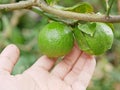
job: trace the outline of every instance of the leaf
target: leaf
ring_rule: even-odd
[[[48,3],[46,4],[49,4],[54,0],[44,0]]]
[[[92,22],[91,23],[83,24],[79,24],[78,26],[79,30],[80,30],[85,33],[91,35],[89,36],[93,36],[96,30],[96,23]]]
[[[64,10],[69,11],[71,11],[81,13],[92,13],[94,10],[92,6],[93,5],[88,4],[90,3],[84,2],[82,3],[80,3],[72,7],[64,8]]]
[[[77,28],[74,28],[73,32],[76,40],[78,44],[78,46],[79,46],[81,50],[90,51],[90,50],[89,46],[86,40],[86,38],[82,32],[76,27]]]
[[[56,4],[59,0],[44,0],[48,3],[46,4],[52,5]]]
[[[18,62],[16,64],[12,72],[12,75],[21,74],[22,73],[32,65],[36,60],[36,59],[35,55],[34,55],[30,53],[23,53],[25,54],[22,53],[20,58]]]

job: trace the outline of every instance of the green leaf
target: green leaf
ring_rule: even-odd
[[[91,35],[89,36],[93,36],[96,30],[96,23],[92,22],[91,23],[83,24],[79,24],[78,26],[79,30],[80,30],[85,33]]]
[[[77,27],[75,28],[74,28],[73,32],[76,40],[80,48],[81,49],[86,51],[90,51],[89,45],[88,44],[86,40],[86,38],[83,33],[84,32],[80,31]]]
[[[59,0],[44,0],[48,3],[46,4],[52,5],[56,4]]]
[[[21,54],[21,56],[19,60],[16,64],[12,72],[12,75],[21,74],[22,73],[32,65],[36,60],[36,59],[35,55],[34,55],[30,53],[23,53],[25,54]]]
[[[58,17],[60,18],[57,17],[57,16],[44,12],[39,8],[33,7],[32,10],[33,11],[36,13],[40,14],[38,15],[43,15],[43,16],[55,21],[58,21],[63,22],[67,24],[72,24],[77,22],[78,20],[69,19],[63,18]],[[64,8],[57,5],[52,6],[58,9],[61,9]]]
[[[46,4],[49,4],[54,0],[44,0],[48,3]]]
[[[90,13],[94,12],[94,10],[92,6],[93,5],[88,4],[90,3],[84,2],[82,3],[80,3],[72,7],[64,8],[64,10],[69,11],[71,11],[81,13]]]

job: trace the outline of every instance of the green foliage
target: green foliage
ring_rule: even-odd
[[[11,1],[9,0],[0,0],[0,4],[10,3],[9,2]]]
[[[92,13],[94,10],[92,6],[93,5],[88,4],[90,3],[84,2],[82,3],[80,3],[71,7],[65,8],[64,10],[76,12],[81,13]]]
[[[52,0],[46,0],[47,3],[50,4],[54,1]]]
[[[17,44],[24,44],[24,40],[25,41],[23,36],[19,29],[18,28],[14,28],[16,29],[13,29],[10,36],[10,41],[11,39],[12,43]]]
[[[55,4],[60,0],[44,0],[50,5],[54,5]]]
[[[105,53],[105,51],[106,51],[111,48],[113,41],[113,36],[114,38],[112,30],[109,26],[104,23],[101,23],[95,22],[93,23],[87,23],[82,25],[78,25],[78,29],[73,31],[75,36],[76,42],[77,40],[78,46],[79,46],[81,50],[85,51],[85,52],[90,54],[99,55]]]
[[[21,28],[31,28],[35,26],[37,24],[33,22],[36,22],[36,18],[34,18],[34,14],[29,13],[31,12],[27,13],[27,11],[25,15],[24,13],[24,15],[20,17],[18,25],[19,28],[23,27]]]
[[[15,65],[14,69],[12,73],[14,75],[19,74],[24,72],[24,70],[25,70],[31,66],[36,60],[35,55],[34,54],[26,53],[22,53],[20,58],[16,65]]]
[[[93,36],[96,30],[96,23],[92,22],[94,23],[81,24],[78,25],[79,30],[80,30],[85,33],[91,35],[89,36]]]

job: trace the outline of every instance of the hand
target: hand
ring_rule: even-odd
[[[87,87],[94,71],[96,62],[95,61],[94,57],[86,54],[85,53],[80,51],[77,46],[74,46],[74,47],[71,53],[63,58],[63,60],[53,68],[54,63],[55,65],[56,60],[52,60],[47,57],[48,56],[43,56],[38,59],[36,63],[23,73],[18,75],[13,76],[11,75],[10,74],[13,68],[19,57],[19,49],[14,45],[9,45],[4,49],[0,55],[0,90],[86,90]]]

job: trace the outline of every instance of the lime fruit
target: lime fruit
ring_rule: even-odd
[[[41,51],[41,52],[49,57],[53,57],[52,58],[63,56],[70,52],[73,47],[74,41],[73,34],[71,28],[70,28],[66,25],[62,23],[58,22],[52,22],[48,24],[40,31],[38,39],[38,44]]]
[[[75,38],[78,44],[79,48],[87,53],[95,55],[99,55],[103,53],[109,49],[111,48],[113,41],[113,36],[114,38],[112,30],[107,24],[103,23],[96,22],[98,23],[91,23],[83,25],[79,25],[76,29],[75,27],[75,30],[73,30]]]

